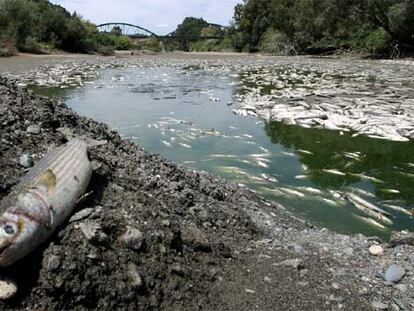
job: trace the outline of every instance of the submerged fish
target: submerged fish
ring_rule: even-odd
[[[350,193],[349,192],[346,196],[346,197],[355,207],[364,212],[372,217],[376,218],[385,223],[392,224],[392,220],[387,217],[392,215],[369,202],[354,194]]]
[[[342,176],[346,176],[346,173],[340,171],[335,169],[322,169],[323,172],[335,175]]]
[[[361,221],[366,223],[377,227],[382,229],[386,229],[387,228],[383,225],[374,220],[374,219],[361,216],[353,214],[355,217]]]
[[[76,139],[48,153],[23,179],[17,186],[14,192],[4,199],[0,206],[0,266],[7,266],[26,256],[40,244],[49,238],[71,213],[74,207],[87,188],[92,174],[92,167],[87,155],[87,143]]]

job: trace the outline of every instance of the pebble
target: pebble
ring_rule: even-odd
[[[353,248],[347,247],[349,248],[345,248],[343,251],[344,254],[348,256],[352,256],[354,253],[354,252]]]
[[[17,290],[17,286],[16,283],[11,280],[3,279],[4,280],[0,280],[0,300],[4,300],[8,299],[12,297],[16,294]]]
[[[52,256],[48,258],[47,263],[47,271],[52,272],[57,272],[61,264],[60,259],[58,256],[52,255]]]
[[[372,245],[369,249],[369,253],[374,256],[382,256],[384,253],[384,249],[379,245]]]
[[[88,241],[92,244],[100,244],[104,243],[108,241],[108,237],[102,230],[101,226],[97,223],[85,222],[86,223],[81,223],[79,226],[82,232]]]
[[[38,125],[31,125],[27,127],[26,132],[30,134],[34,134],[35,135],[40,134],[41,130],[41,127]]]
[[[142,288],[143,284],[144,284],[141,276],[136,265],[132,263],[129,263],[127,267],[127,272],[128,278],[132,287],[136,289],[138,289]]]
[[[29,154],[24,154],[20,156],[19,160],[19,164],[24,167],[27,168],[31,168],[34,164],[32,156]]]
[[[272,283],[272,279],[269,277],[264,277],[264,282],[269,283],[267,284],[271,284]]]
[[[388,310],[388,305],[379,301],[374,301],[372,304],[373,308],[376,310]]]
[[[394,264],[390,266],[389,267],[384,274],[384,278],[386,282],[394,283],[394,284],[399,282],[405,275],[405,271],[401,266]]]
[[[94,208],[86,208],[81,210],[75,214],[69,219],[69,223],[70,223],[82,220],[90,216],[95,210]]]
[[[135,228],[131,227],[127,227],[125,233],[120,236],[118,240],[120,245],[126,248],[132,249],[137,251],[141,249],[144,239],[143,233],[139,230]]]

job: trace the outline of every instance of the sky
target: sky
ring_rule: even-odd
[[[52,3],[61,5],[71,12],[75,11],[83,17],[96,24],[111,22],[123,22],[141,26],[150,30],[159,35],[163,35],[175,30],[177,25],[181,23],[184,18],[190,16],[204,19],[209,22],[224,25],[228,25],[233,16],[234,10],[234,6],[243,0],[50,0]]]

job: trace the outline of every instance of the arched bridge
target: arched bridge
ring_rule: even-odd
[[[156,37],[162,39],[188,39],[192,40],[197,39],[220,39],[224,36],[207,36],[193,37],[177,36],[174,31],[164,36],[160,36],[149,30],[141,26],[135,25],[129,23],[117,22],[111,22],[97,25],[97,29],[101,32],[112,33],[121,35],[125,35],[134,38],[141,38]],[[217,28],[223,30],[227,27],[217,24],[209,23],[209,25]]]
[[[135,25],[127,23],[117,22],[109,22],[111,23],[106,23],[98,25],[97,24],[97,29],[101,32],[120,34],[135,38],[137,38],[158,37],[158,35],[151,31],[145,28]]]

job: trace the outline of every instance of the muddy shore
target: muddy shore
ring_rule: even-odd
[[[410,310],[414,307],[413,240],[394,238],[388,245],[375,238],[340,235],[308,224],[293,217],[282,207],[275,203],[267,202],[257,194],[209,174],[192,170],[149,153],[133,143],[123,140],[105,125],[79,116],[57,100],[41,97],[5,79],[0,78],[0,199],[7,196],[26,171],[19,163],[21,154],[31,154],[36,162],[51,146],[63,144],[65,140],[58,128],[67,127],[77,134],[100,140],[108,140],[108,144],[92,149],[89,155],[96,168],[90,187],[91,195],[79,206],[73,218],[58,231],[50,241],[28,257],[15,265],[1,270],[1,276],[16,281],[19,290],[14,298],[0,303],[0,310],[81,310],[92,309],[115,310],[382,310]],[[134,246],[122,244],[122,236],[128,231],[135,232],[138,237]],[[405,273],[398,279],[391,280],[386,272],[394,263]],[[382,245],[385,253],[381,256],[369,255],[368,248],[375,244]],[[98,239],[90,239],[82,232],[85,226],[94,227]],[[29,125],[39,125],[41,129],[39,134],[26,132]]]

